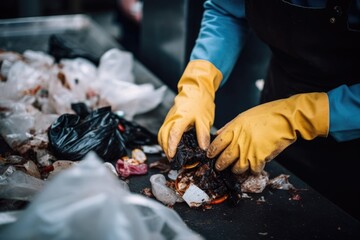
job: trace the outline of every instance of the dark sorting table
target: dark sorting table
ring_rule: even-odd
[[[190,228],[199,233],[207,239],[360,239],[360,222],[350,216],[310,187],[276,162],[270,162],[265,169],[273,177],[283,173],[290,175],[289,181],[297,188],[302,190],[298,192],[300,199],[294,200],[289,191],[265,189],[262,194],[251,194],[252,199],[243,199],[238,206],[234,207],[226,202],[213,206],[210,210],[192,209],[184,203],[177,203],[174,208]],[[107,50],[114,47],[123,48],[86,15],[70,15],[68,16],[59,16],[6,20],[0,20],[0,48],[20,52],[28,49],[48,52],[48,40],[50,35],[56,33],[71,34],[79,39],[83,44],[93,55],[100,56]],[[156,134],[172,102],[174,94],[168,89],[162,104],[152,111],[135,117],[135,121]],[[139,62],[135,60],[134,71],[137,83],[153,83],[156,88],[164,84]],[[134,176],[129,178],[129,185],[132,192],[139,193],[145,188],[150,186],[149,177],[160,171],[155,169],[150,169],[147,175],[141,176]],[[161,159],[160,155],[149,155],[149,163]],[[261,196],[266,201],[257,201]]]

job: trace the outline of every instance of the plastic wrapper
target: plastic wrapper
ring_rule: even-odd
[[[29,139],[32,136],[29,132],[34,126],[35,121],[34,114],[29,110],[27,100],[17,102],[11,101],[13,100],[0,99],[0,134],[9,146],[14,149]]]
[[[68,239],[97,239],[120,239],[124,240],[143,239],[156,240],[169,239],[178,240],[182,239],[191,240],[204,239],[200,235],[188,228],[177,213],[172,209],[168,208],[154,200],[141,195],[132,193],[127,190],[127,184],[117,178],[102,164],[100,159],[93,153],[89,153],[79,164],[60,173],[51,180],[22,213],[14,216],[17,220],[0,227],[0,239],[36,239],[40,240],[55,239],[59,240]]]
[[[46,135],[44,135],[51,123],[58,118],[58,114],[44,114],[32,106],[34,98],[30,96],[26,96],[21,99],[22,100],[16,101],[4,99],[0,99],[0,135],[13,150],[23,153],[32,148],[42,145],[47,144],[48,140]]]
[[[183,202],[183,201],[179,195],[177,195],[175,191],[167,186],[166,183],[166,179],[164,175],[160,174],[155,174],[150,177],[151,186],[153,195],[157,198],[156,199],[166,205],[171,206],[175,204],[177,202]]]

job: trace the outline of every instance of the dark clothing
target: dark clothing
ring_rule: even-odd
[[[360,31],[348,28],[347,11],[350,1],[340,1],[331,0],[327,2],[326,8],[309,8],[297,6],[281,0],[246,0],[246,14],[249,24],[263,41],[268,44],[272,51],[272,57],[261,100],[265,102],[288,97],[294,94],[310,92],[326,92],[343,84],[352,85],[360,82]],[[300,138],[279,155],[276,160],[317,190],[356,217],[360,220],[360,191],[356,161],[360,161],[360,139],[339,143],[330,136],[326,138],[319,138],[312,141],[305,141]]]

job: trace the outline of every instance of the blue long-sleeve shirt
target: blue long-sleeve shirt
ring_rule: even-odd
[[[223,76],[221,85],[225,84],[245,43],[249,29],[245,15],[244,0],[207,0],[204,4],[204,13],[200,33],[190,57],[190,60],[202,59],[210,62],[219,69]],[[360,138],[360,83],[350,86],[343,85],[328,92],[330,112],[330,125],[329,134],[339,141],[345,141],[353,139]],[[291,3],[296,5],[317,8],[325,7],[327,0],[292,0]],[[354,0],[349,13],[348,21],[355,23],[360,23],[360,0]]]

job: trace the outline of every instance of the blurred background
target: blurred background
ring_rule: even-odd
[[[115,37],[119,37],[120,32],[114,21],[118,2],[121,2],[117,0],[47,0],[2,0],[2,6],[0,10],[0,19],[8,19],[30,17],[60,15],[75,14],[87,14],[93,17],[93,19],[99,22],[108,31]]]
[[[177,83],[187,63],[198,33],[203,10],[204,0],[142,0],[32,0],[2,0],[2,6],[0,10],[0,20],[29,17],[43,17],[56,15],[85,14],[89,16],[114,38],[127,50],[133,53],[135,57],[161,80],[175,92]],[[216,96],[216,112],[215,127],[219,128],[225,124],[241,112],[257,104],[259,100],[261,88],[261,81],[265,76],[270,54],[269,49],[252,32],[227,84],[219,90]]]
[[[11,18],[20,17],[41,16],[51,15],[68,14],[79,13],[86,12],[99,12],[108,11],[113,8],[114,8],[116,4],[116,0],[49,0],[3,0],[2,3],[1,14],[1,18]]]

